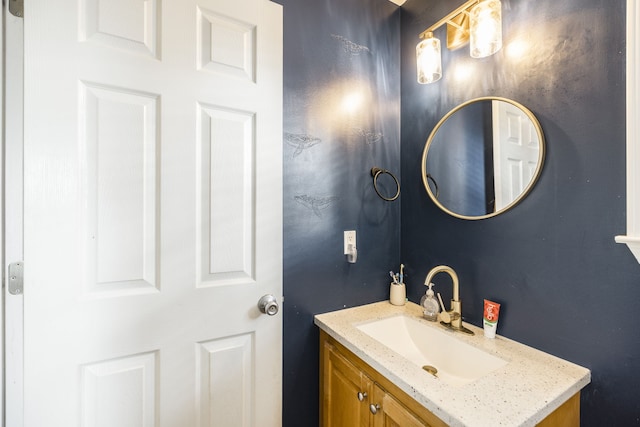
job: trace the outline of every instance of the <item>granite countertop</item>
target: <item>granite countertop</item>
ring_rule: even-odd
[[[420,306],[410,302],[403,306],[395,306],[386,301],[315,315],[315,324],[449,425],[471,427],[534,426],[542,420],[590,382],[590,371],[583,367],[498,335],[493,339],[485,338],[482,329],[465,323],[467,327],[475,332],[474,336],[451,332],[458,339],[506,361],[506,365],[487,375],[467,384],[454,386],[441,381],[358,329],[355,325],[402,314],[414,318],[430,327],[447,330],[437,323],[423,320]]]

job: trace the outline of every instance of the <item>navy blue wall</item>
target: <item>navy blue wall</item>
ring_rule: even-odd
[[[498,333],[592,369],[592,384],[582,391],[582,426],[627,426],[640,424],[640,401],[635,393],[640,383],[640,267],[626,246],[614,243],[614,235],[625,234],[625,2],[621,0],[502,0],[504,48],[491,58],[472,60],[465,49],[451,52],[443,49],[443,80],[422,87],[415,82],[415,48],[419,33],[457,5],[448,0],[408,0],[402,9],[402,197],[401,255],[412,277],[424,277],[430,268],[442,263],[451,265],[460,275],[463,314],[468,322],[481,325],[483,297],[502,302]],[[546,136],[547,158],[539,182],[528,197],[510,212],[483,221],[465,221],[445,215],[428,199],[420,178],[420,154],[431,129],[448,110],[468,99],[490,95],[503,96],[523,103],[538,117]],[[410,298],[416,302],[423,290],[410,286]],[[439,291],[452,292],[442,284]]]
[[[313,314],[388,298],[387,270],[396,269],[400,258],[407,265],[409,297],[416,302],[424,291],[421,283],[429,269],[441,263],[452,265],[459,274],[465,320],[480,326],[483,297],[503,303],[498,333],[591,368],[594,381],[582,393],[583,426],[640,425],[640,404],[633,393],[640,381],[640,309],[640,267],[626,247],[613,242],[614,236],[625,232],[625,77],[624,0],[503,0],[504,49],[490,58],[474,60],[464,50],[443,52],[444,79],[427,87],[415,83],[415,46],[418,34],[457,5],[448,0],[408,0],[400,11],[387,0],[277,0],[284,5],[285,30],[284,275],[284,426],[316,425],[318,413],[318,346]],[[509,97],[524,104],[538,116],[547,140],[547,158],[540,180],[530,195],[512,211],[492,219],[470,222],[445,215],[427,198],[420,175],[420,156],[429,132],[446,112],[465,100],[486,95]],[[368,169],[375,165],[402,172],[402,219],[399,202],[385,203],[373,193]],[[343,230],[357,229],[360,257],[356,265],[347,264],[341,251]],[[369,108],[350,112],[343,110],[342,98],[359,87]],[[446,300],[451,294],[442,277],[436,280]],[[402,93],[402,120],[398,111]],[[402,151],[400,156],[400,123],[402,130]]]
[[[389,291],[388,270],[397,270],[400,251],[400,202],[384,202],[374,192],[370,170],[374,165],[391,170],[400,178],[400,18],[398,8],[386,0],[278,0],[284,7],[284,294],[283,425],[293,427],[318,425],[318,329],[312,324],[314,314],[386,299]],[[343,230],[356,230],[359,255],[357,264],[348,264],[343,253]],[[390,192],[394,190],[386,181],[381,183]]]

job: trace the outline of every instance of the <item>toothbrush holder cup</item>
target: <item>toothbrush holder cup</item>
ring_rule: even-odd
[[[390,302],[392,305],[401,306],[405,305],[406,301],[406,289],[404,283],[396,284],[398,283],[390,283]]]

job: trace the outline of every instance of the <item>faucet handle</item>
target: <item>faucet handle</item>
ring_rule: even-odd
[[[452,310],[448,311],[442,311],[440,314],[440,320],[445,323],[450,324],[455,321],[461,318],[461,317],[460,313],[459,313]]]
[[[441,313],[440,311],[440,320],[445,323],[450,324],[452,320],[451,317],[451,313],[450,313],[446,311],[442,311]]]
[[[440,293],[437,293],[437,294],[441,309],[440,316],[440,320],[443,322],[447,323],[451,323],[452,318],[451,320],[450,314],[446,309],[443,303]]]

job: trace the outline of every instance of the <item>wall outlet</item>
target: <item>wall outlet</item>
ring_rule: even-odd
[[[344,231],[344,253],[345,255],[349,253],[349,252],[348,248],[350,244],[353,247],[357,247],[356,244],[356,232],[355,230],[351,230],[349,231]]]

